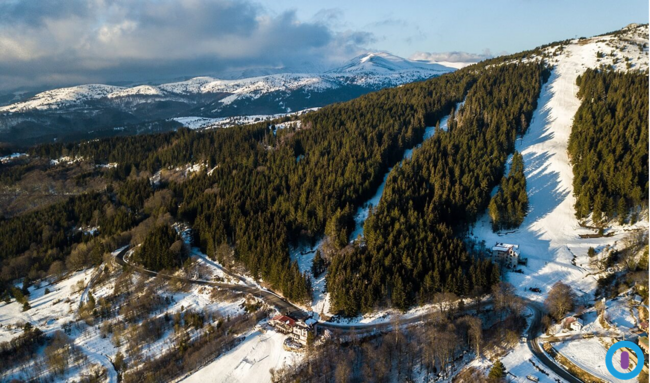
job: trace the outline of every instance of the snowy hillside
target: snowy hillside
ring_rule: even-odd
[[[600,36],[589,39],[573,40],[561,49],[555,46],[546,49],[552,54],[550,61],[554,68],[550,78],[541,91],[537,109],[527,133],[516,144],[516,150],[523,154],[529,201],[529,211],[519,229],[509,232],[493,233],[487,213],[475,226],[473,232],[477,239],[484,240],[489,247],[498,242],[519,244],[522,256],[529,258],[528,266],[524,268],[525,274],[509,274],[510,281],[518,287],[519,293],[534,300],[544,298],[528,291],[528,287],[539,287],[545,294],[553,283],[560,281],[571,284],[581,294],[592,295],[596,287],[596,277],[592,275],[587,254],[589,247],[601,248],[607,245],[614,245],[623,238],[632,227],[612,227],[607,230],[611,237],[591,238],[581,238],[579,234],[593,234],[593,230],[582,227],[575,216],[573,188],[573,171],[568,155],[568,143],[574,116],[580,105],[577,92],[576,78],[588,68],[597,68],[603,65],[612,65],[619,71],[635,70],[648,71],[648,25],[642,27],[625,29],[617,36]],[[636,223],[635,228],[648,230],[648,221]],[[605,52],[605,57],[597,58],[597,52]]]
[[[412,61],[384,52],[378,52],[360,55],[351,60],[347,63],[340,67],[329,71],[329,73],[343,73],[354,74],[377,75],[383,75],[406,71],[441,72],[445,72],[450,71],[450,68],[439,64],[434,64],[418,61]]]
[[[324,73],[305,74],[297,73],[274,74],[262,76],[230,80],[226,80],[209,77],[197,77],[186,81],[163,84],[158,86],[142,85],[131,88],[96,84],[71,87],[51,90],[37,94],[31,99],[6,106],[0,108],[0,113],[17,113],[36,110],[42,111],[82,105],[88,101],[104,99],[114,100],[124,97],[147,96],[171,97],[178,96],[190,96],[206,94],[231,94],[221,101],[226,105],[239,98],[257,98],[265,94],[281,91],[286,92],[301,90],[308,92],[321,92],[328,89],[334,89],[344,86],[355,85],[374,88],[378,87],[395,86],[405,83],[424,79],[455,70],[446,66],[411,61],[385,53],[372,53],[357,57],[343,66]]]
[[[26,101],[16,103],[0,108],[0,112],[12,112],[10,113],[22,112],[35,109],[39,110],[54,109],[82,103],[82,102],[110,96],[114,92],[124,91],[122,87],[97,84],[90,84],[73,87],[56,89],[43,92]]]

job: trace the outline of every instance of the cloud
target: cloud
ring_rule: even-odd
[[[481,54],[472,53],[455,51],[451,52],[434,53],[422,52],[417,52],[409,58],[413,60],[417,60],[435,62],[444,62],[467,63],[473,63],[494,57],[489,49],[485,49]]]
[[[339,16],[336,10],[324,10],[317,19],[307,22],[300,21],[293,10],[272,15],[256,4],[245,0],[44,0],[0,1],[0,90],[23,86],[54,86],[87,82],[133,81],[219,73],[235,68],[285,67],[314,65],[325,66],[342,61],[363,51],[362,45],[374,40],[372,35],[361,31],[334,32],[330,26]]]

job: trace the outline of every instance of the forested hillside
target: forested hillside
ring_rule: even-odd
[[[580,88],[578,95],[582,103],[576,114],[569,142],[569,149],[575,178],[573,184],[576,197],[576,215],[581,219],[593,212],[593,221],[599,223],[604,219],[618,218],[620,222],[625,222],[632,208],[648,204],[648,87],[648,74],[630,72],[624,73],[589,69],[576,80]]]
[[[235,129],[200,132],[181,129],[177,132],[137,137],[122,137],[71,144],[54,144],[38,146],[30,150],[30,155],[53,158],[64,156],[100,163],[116,162],[117,167],[104,170],[102,176],[114,183],[107,190],[112,211],[123,211],[132,216],[132,225],[158,221],[168,213],[193,225],[196,242],[209,256],[216,256],[217,248],[233,248],[235,258],[256,277],[261,277],[292,300],[303,301],[310,299],[309,282],[289,257],[289,242],[304,237],[313,238],[328,229],[329,235],[347,238],[352,222],[352,211],[380,184],[383,175],[402,155],[405,149],[421,142],[425,126],[434,124],[464,98],[476,78],[472,71],[462,71],[455,74],[368,95],[347,103],[334,105],[302,117],[300,128],[273,131],[267,122]],[[187,180],[157,185],[158,189],[167,189],[171,200],[154,210],[145,208],[156,197],[147,179],[155,172],[188,163],[205,164],[211,172],[201,172]],[[25,269],[47,270],[51,262],[44,262],[36,255],[27,262]],[[18,224],[18,217],[0,223],[9,238]],[[37,249],[47,250],[40,242],[40,231],[36,226],[31,234]],[[170,265],[170,257],[164,259],[147,259],[148,264],[163,267]],[[110,232],[102,228],[94,241],[106,241]],[[94,207],[85,213],[92,217],[94,211],[110,209],[108,205],[101,208]],[[20,256],[26,249],[26,242],[11,255]],[[14,170],[18,179],[26,167],[19,167]],[[64,259],[71,251],[65,249],[58,259]],[[130,234],[142,239],[135,227]]]
[[[412,304],[427,302],[438,292],[449,292],[461,295],[484,291],[499,280],[499,270],[488,261],[468,253],[461,238],[466,226],[475,220],[478,214],[487,208],[491,191],[501,178],[508,154],[513,152],[516,136],[525,132],[536,105],[541,86],[550,73],[546,68],[538,64],[491,66],[478,73],[478,81],[469,92],[465,105],[450,121],[448,132],[439,131],[414,153],[413,157],[391,171],[382,200],[366,222],[364,229],[366,246],[356,246],[353,253],[334,257],[327,279],[333,309],[350,315],[371,310],[378,305],[392,304],[403,310]]]
[[[327,227],[347,238],[352,221],[353,208],[358,205],[376,189],[386,171],[402,154],[405,149],[421,141],[426,124],[433,123],[451,110],[452,106],[463,98],[474,77],[465,72],[362,97],[348,103],[335,105],[303,117],[301,130],[297,132],[280,132],[276,138],[266,132],[255,149],[218,164],[211,176],[201,175],[185,183],[169,186],[183,202],[179,214],[194,225],[198,241],[208,255],[224,244],[234,246],[236,259],[242,262],[254,276],[263,278],[292,299],[307,301],[310,295],[307,282],[295,265],[290,265],[288,243],[302,236],[313,237],[322,233]]]

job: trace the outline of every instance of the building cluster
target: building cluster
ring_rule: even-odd
[[[290,335],[291,339],[303,346],[307,345],[308,339],[311,333],[314,337],[316,334],[316,329],[317,319],[311,318],[305,320],[295,319],[287,315],[275,315],[268,323],[275,328],[279,332]]]

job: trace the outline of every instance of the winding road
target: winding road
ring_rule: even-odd
[[[167,279],[176,278],[189,283],[227,289],[253,295],[263,300],[283,313],[299,319],[306,319],[310,315],[306,310],[290,302],[272,291],[249,284],[245,285],[175,277],[149,270],[125,261],[124,257],[128,249],[128,247],[116,254],[115,259],[118,264],[130,267],[140,273],[154,277],[159,276]],[[541,320],[543,313],[543,306],[538,302],[526,299],[528,307],[533,311],[533,317],[527,333],[527,344],[533,355],[537,357],[542,364],[559,376],[570,383],[582,383],[582,381],[571,374],[559,365],[542,350],[538,343],[538,337],[541,332]],[[391,329],[394,324],[393,322],[342,324],[323,322],[318,322],[318,326],[327,329],[336,333],[361,334],[365,332],[378,333]],[[399,320],[399,325],[410,325],[425,321],[430,313],[425,313]],[[245,281],[245,278],[222,269],[226,273],[236,279]],[[467,305],[466,312],[475,309],[475,305]]]
[[[583,381],[572,375],[558,364],[542,350],[538,342],[538,337],[541,332],[541,320],[543,312],[543,308],[540,303],[526,299],[528,307],[533,311],[534,315],[529,326],[527,336],[527,343],[528,347],[535,357],[536,357],[548,368],[563,379],[571,383],[582,383]]]

